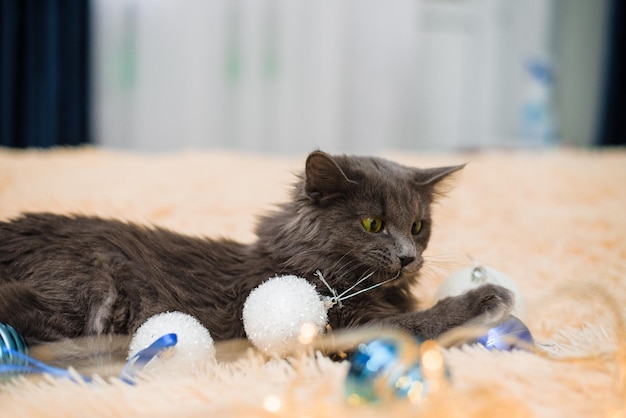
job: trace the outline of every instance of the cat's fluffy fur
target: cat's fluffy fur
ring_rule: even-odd
[[[313,274],[319,269],[332,287],[341,292],[366,275],[372,275],[355,290],[393,278],[391,282],[346,301],[342,307],[336,306],[329,311],[329,323],[334,329],[370,324],[401,327],[424,338],[432,338],[451,328],[482,317],[500,318],[510,310],[513,303],[511,292],[497,286],[486,285],[461,296],[444,299],[428,310],[417,311],[416,301],[410,290],[423,263],[422,254],[428,243],[431,230],[430,207],[444,180],[461,166],[421,170],[407,167],[379,158],[333,156],[316,150],[307,159],[304,172],[294,186],[291,198],[274,212],[259,218],[256,242],[247,245],[228,240],[212,240],[181,235],[170,231],[91,217],[44,214],[27,214],[8,222],[0,222],[0,322],[12,324],[30,343],[101,334],[130,334],[150,316],[164,311],[184,311],[198,318],[216,340],[245,337],[241,318],[243,305],[250,291],[268,278],[281,274],[293,274],[304,277],[316,285],[322,295],[329,292]],[[369,217],[381,219],[384,225],[379,232],[367,232],[361,220]],[[422,225],[419,233],[411,228],[416,221]]]

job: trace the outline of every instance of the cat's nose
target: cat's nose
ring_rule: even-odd
[[[415,257],[413,256],[399,256],[401,266],[404,267],[412,263],[415,259]]]

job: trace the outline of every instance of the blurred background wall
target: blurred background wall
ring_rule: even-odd
[[[607,98],[616,88],[615,39],[620,20],[613,18],[621,0],[315,0],[90,0],[82,32],[73,39],[87,39],[86,70],[87,130],[82,139],[105,147],[149,151],[224,148],[251,151],[290,153],[320,148],[337,152],[375,153],[384,150],[468,150],[569,145],[586,146],[609,142],[623,134],[606,131],[608,114],[619,106]],[[19,115],[25,126],[38,126],[36,119],[20,116],[14,105],[23,97],[13,91],[7,101],[6,85],[27,84],[10,63],[32,49],[28,16],[46,9],[66,10],[71,1],[38,2],[34,0],[2,0],[2,110],[0,117],[13,122]],[[3,131],[1,145],[11,145],[21,133]],[[42,85],[42,91],[55,90],[62,99],[67,92],[54,83]],[[17,24],[23,43],[14,48],[10,35]],[[63,20],[42,19],[56,32]],[[55,56],[65,43],[42,56]]]

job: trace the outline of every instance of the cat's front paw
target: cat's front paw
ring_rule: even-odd
[[[469,322],[473,325],[490,325],[501,321],[510,314],[514,306],[515,301],[515,297],[513,292],[501,286],[492,284],[486,284],[465,293],[464,297],[470,308],[473,317]]]

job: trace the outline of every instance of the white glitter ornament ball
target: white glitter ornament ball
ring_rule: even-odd
[[[304,324],[311,324],[318,335],[323,332],[327,323],[327,309],[323,301],[313,285],[303,278],[291,275],[272,278],[260,285],[251,292],[247,298],[243,310],[243,321],[246,335],[255,347],[268,354],[284,355],[290,347],[294,346],[297,341],[301,329]]]
[[[162,353],[148,362],[144,368],[146,372],[161,372],[165,370],[176,373],[197,373],[203,371],[207,366],[215,363],[215,348],[213,340],[208,330],[193,316],[180,312],[167,312],[152,316],[138,328],[131,341],[128,358],[132,358],[136,353],[150,345],[164,335],[174,333],[177,337],[177,344]]]
[[[478,265],[474,267],[470,267],[457,271],[448,277],[439,287],[435,295],[435,300],[439,300],[451,296],[456,296],[487,283],[499,285],[513,292],[515,296],[515,303],[512,313],[516,317],[523,319],[525,314],[525,306],[523,297],[519,288],[513,279],[501,272],[493,268]]]

